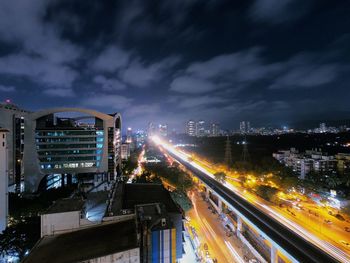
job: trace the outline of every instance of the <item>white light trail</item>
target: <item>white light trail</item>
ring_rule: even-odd
[[[304,228],[297,224],[289,220],[277,213],[267,206],[256,201],[253,201],[253,203],[266,213],[296,233],[300,236],[312,243],[326,252],[331,255],[338,260],[342,262],[349,262],[350,258],[348,254],[342,250],[326,241],[322,240],[309,232]],[[189,158],[191,158],[191,155],[183,152],[164,142],[159,138],[159,137],[155,136],[151,138],[156,144],[160,145],[169,152],[181,159],[182,161],[186,162],[203,173],[212,178],[215,179],[214,175],[198,164],[193,161],[189,161]],[[234,187],[226,182],[222,185],[234,192],[241,197],[250,202],[253,200],[248,200],[245,196],[240,193],[237,188]]]
[[[245,262],[236,251],[228,241],[225,241],[225,243],[228,248],[234,257],[236,262],[241,263],[245,263]]]

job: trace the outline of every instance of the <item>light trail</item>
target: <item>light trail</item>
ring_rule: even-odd
[[[241,263],[245,263],[245,262],[236,251],[228,241],[225,241],[225,243],[229,250],[232,254],[236,261],[236,262]]]
[[[350,258],[348,254],[342,250],[326,241],[319,238],[309,232],[304,228],[297,224],[289,220],[277,213],[267,206],[256,201],[248,199],[243,195],[236,188],[226,182],[221,185],[227,188],[234,192],[241,197],[258,207],[262,211],[269,215],[288,228],[310,242],[323,250],[341,262],[350,262]],[[158,145],[160,145],[169,152],[181,159],[182,161],[186,162],[203,173],[212,178],[215,179],[215,176],[207,170],[198,164],[193,161],[190,161],[192,157],[191,155],[176,149],[171,145],[162,141],[159,137],[155,136],[151,139]]]

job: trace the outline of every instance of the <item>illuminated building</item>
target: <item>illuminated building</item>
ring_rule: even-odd
[[[121,163],[120,151],[121,137],[120,133],[121,129],[121,117],[117,113],[109,115],[92,110],[76,108],[55,108],[28,114],[25,120],[25,132],[24,140],[25,144],[24,153],[24,167],[25,191],[34,192],[38,190],[40,182],[42,188],[49,188],[55,185],[70,184],[72,180],[72,176],[79,174],[94,174],[99,173],[106,177],[105,179],[113,179],[120,173]],[[73,117],[59,116],[64,113],[71,113],[86,114],[83,116]],[[88,124],[82,124],[82,120],[87,120],[93,122]]]
[[[9,178],[8,181],[9,185],[15,185],[16,190],[19,191],[20,190],[21,178],[23,174],[23,170],[22,163],[23,159],[24,141],[24,120],[29,112],[25,110],[21,109],[7,100],[7,103],[0,104],[0,126],[7,129],[9,131],[7,136],[8,156],[8,174]]]
[[[167,124],[159,124],[159,130],[158,132],[160,136],[167,137],[168,135],[168,128]]]
[[[126,137],[127,135],[126,139],[126,143],[132,143],[132,128],[130,127],[127,128],[127,132]]]
[[[322,174],[331,175],[335,173],[337,165],[337,161],[334,158],[334,156],[330,156],[323,152],[316,150],[306,150],[305,153],[300,153],[294,148],[289,149],[291,150],[287,150],[276,152],[278,153],[273,153],[273,157],[286,166],[291,168],[294,172],[298,174],[300,179],[305,179],[306,175],[313,171]]]
[[[196,136],[201,137],[205,136],[205,121],[203,120],[199,120],[196,124]]]
[[[335,155],[335,157],[337,161],[337,169],[341,175],[347,174],[350,173],[350,154],[348,153],[339,153]]]
[[[220,124],[214,123],[211,124],[210,135],[214,137],[219,136],[219,128],[220,130],[219,125]]]
[[[8,159],[7,161],[8,155],[7,142],[6,137],[8,132],[9,131],[4,129],[0,128],[0,233],[5,229],[7,225],[8,209]]]
[[[146,134],[145,131],[141,130],[138,130],[136,133],[136,147],[138,148],[143,146],[145,142],[146,138]]]
[[[150,122],[149,121],[147,133],[148,137],[150,137],[156,134],[155,126],[154,123]]]
[[[186,134],[190,136],[195,136],[196,134],[196,125],[195,121],[191,120],[189,120],[186,124]]]
[[[123,160],[127,160],[130,156],[130,144],[128,143],[125,143],[121,144],[121,159]]]
[[[240,133],[242,134],[249,133],[251,129],[250,126],[250,122],[248,121],[241,121],[240,124]]]

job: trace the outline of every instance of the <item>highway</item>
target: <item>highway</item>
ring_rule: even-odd
[[[171,146],[163,142],[158,138],[153,138],[153,141],[162,146],[177,160],[196,175],[198,178],[212,189],[227,203],[239,211],[243,217],[247,219],[255,226],[264,233],[280,247],[295,258],[298,262],[338,262],[335,258],[311,243],[287,227],[265,213],[263,212],[244,198],[214,179],[212,174],[207,171],[203,171],[203,168],[188,160],[188,156],[178,151]]]

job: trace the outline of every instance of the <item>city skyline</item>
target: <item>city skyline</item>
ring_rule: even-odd
[[[339,1],[335,4],[325,1],[312,1],[307,3],[297,0],[281,2],[262,0],[238,2],[220,1],[202,3],[195,1],[161,1],[146,2],[141,1],[92,3],[64,2],[37,1],[33,3],[14,1],[1,3],[0,38],[0,101],[9,100],[23,108],[33,111],[50,107],[68,107],[75,106],[95,109],[104,112],[121,112],[126,120],[125,125],[137,128],[146,127],[148,122],[167,123],[172,127],[182,125],[190,118],[218,121],[225,129],[233,129],[242,120],[249,120],[257,126],[265,124],[279,126],[306,120],[320,120],[346,119],[349,112],[347,100],[348,67],[345,58],[349,55],[347,50],[350,40],[348,31],[350,20],[348,16],[349,4],[345,1]]]

